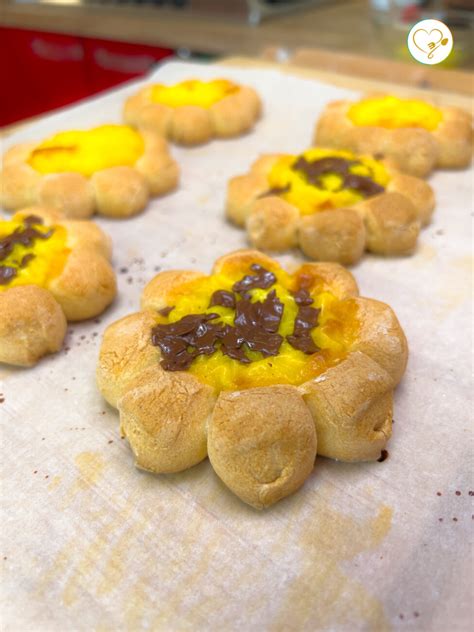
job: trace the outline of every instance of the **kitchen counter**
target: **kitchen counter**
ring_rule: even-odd
[[[314,47],[340,51],[348,51],[374,56],[395,57],[400,44],[404,49],[405,31],[394,35],[393,29],[377,28],[371,17],[367,0],[353,0],[333,2],[317,7],[302,9],[265,19],[260,25],[252,26],[245,22],[223,17],[141,5],[126,6],[61,3],[43,3],[23,2],[19,4],[8,0],[3,0],[0,5],[0,25],[21,28],[50,31],[170,47],[174,49],[185,48],[195,51],[212,54],[258,54],[266,47],[275,45],[285,49],[292,50],[302,47]]]

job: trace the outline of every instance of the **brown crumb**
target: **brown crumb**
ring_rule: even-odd
[[[442,496],[442,493],[438,491],[437,494],[438,496]]]
[[[0,404],[5,402],[5,396],[4,398],[3,394],[0,394]]]
[[[378,462],[382,462],[386,460],[389,456],[389,454],[387,450],[382,450],[381,452],[381,456],[377,460]]]
[[[459,521],[458,520],[457,517],[453,517],[452,521],[453,520],[455,522]]]
[[[113,442],[113,440],[109,440],[108,443],[108,444],[112,444]]]
[[[413,614],[415,618],[416,618],[420,616],[418,612],[416,611],[415,610]]]
[[[443,518],[438,518],[439,522],[443,522]]]
[[[461,491],[457,490],[456,492],[455,490],[455,495],[457,496],[461,496]]]

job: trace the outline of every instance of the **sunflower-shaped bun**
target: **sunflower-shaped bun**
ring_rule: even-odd
[[[397,168],[406,173],[420,177],[425,177],[435,168],[461,168],[469,165],[472,157],[472,118],[470,114],[456,107],[440,106],[436,107],[425,101],[413,99],[403,99],[390,95],[373,95],[356,102],[346,101],[337,101],[329,104],[317,122],[314,137],[314,144],[343,149],[349,149],[359,153],[380,155],[391,160]]]
[[[11,219],[0,219],[0,362],[23,366],[32,366],[44,355],[58,351],[61,347],[66,331],[67,321],[77,321],[97,316],[111,303],[116,293],[115,275],[109,262],[111,255],[111,242],[98,226],[88,221],[65,220],[57,212],[38,207],[31,207],[15,214]]]
[[[158,84],[146,86],[126,101],[124,109],[124,118],[126,123],[157,132],[165,136],[174,142],[185,145],[194,145],[204,143],[215,137],[222,138],[237,136],[251,129],[260,115],[261,103],[256,91],[247,86],[242,86],[225,79],[206,81],[191,79],[169,86]]]
[[[351,274],[336,263],[306,263],[289,275],[276,261],[257,251],[236,251],[217,260],[211,275],[186,270],[161,272],[151,280],[142,293],[141,310],[110,325],[104,333],[97,372],[98,386],[107,401],[119,410],[122,434],[127,437],[139,467],[156,473],[177,472],[193,466],[208,455],[213,468],[224,483],[245,502],[262,509],[298,489],[312,471],[317,454],[347,461],[371,461],[379,459],[391,434],[393,390],[405,371],[407,356],[406,338],[391,308],[377,301],[358,297],[357,286]]]
[[[11,147],[3,157],[3,169],[0,175],[2,185],[0,201],[6,210],[15,210],[35,204],[56,208],[66,216],[77,219],[88,218],[95,212],[109,217],[122,218],[136,215],[144,209],[151,197],[162,195],[176,187],[179,175],[178,166],[169,154],[166,141],[159,135],[150,130],[144,131],[124,125],[104,125],[92,129],[63,131],[38,143],[24,143]]]
[[[434,208],[434,195],[430,186],[421,179],[401,173],[388,162],[344,150],[314,148],[297,155],[265,155],[255,162],[248,173],[231,179],[228,186],[226,212],[229,219],[235,224],[246,227],[251,245],[263,250],[282,251],[298,246],[313,260],[335,261],[345,264],[352,264],[360,258],[365,250],[382,255],[398,255],[411,253],[416,245],[420,227],[428,223]]]

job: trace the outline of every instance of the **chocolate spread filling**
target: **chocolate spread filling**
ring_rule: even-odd
[[[231,292],[223,290],[218,290],[213,293],[208,307],[216,306],[218,305],[234,309],[236,305],[235,295]]]
[[[294,170],[302,172],[306,177],[309,183],[314,185],[320,188],[324,188],[322,182],[322,176],[329,174],[336,174],[341,176],[341,185],[338,191],[345,189],[351,189],[356,191],[367,197],[369,197],[383,192],[384,188],[369,177],[354,174],[350,172],[350,167],[361,163],[355,160],[348,160],[338,157],[328,157],[309,162],[304,156],[300,156],[295,162],[292,167]]]
[[[306,354],[312,354],[318,351],[319,349],[312,338],[311,333],[312,329],[317,326],[320,309],[311,307],[313,300],[306,289],[300,289],[293,295],[298,306],[298,312],[295,319],[293,334],[286,337],[289,344]]]
[[[38,231],[33,225],[43,223],[41,218],[32,215],[23,219],[24,227],[18,227],[10,234],[0,238],[0,262],[5,260],[12,252],[15,246],[19,244],[26,247],[32,246],[37,239],[48,239],[53,233],[55,229],[51,229],[45,233]],[[18,273],[18,269],[26,266],[35,256],[32,252],[23,256],[20,261],[15,261],[17,267],[6,265],[0,265],[0,285],[7,285]]]
[[[362,164],[356,160],[348,160],[343,158],[330,156],[312,161],[308,161],[304,156],[299,156],[293,164],[291,169],[302,173],[310,184],[324,190],[322,176],[330,174],[335,174],[341,176],[341,184],[337,192],[346,189],[351,189],[358,192],[365,197],[370,197],[383,192],[384,188],[369,177],[350,173],[350,167]],[[281,195],[291,190],[291,184],[281,187],[275,187],[258,196],[263,197],[273,195]]]
[[[285,306],[279,299],[275,290],[271,290],[263,301],[252,302],[248,293],[253,288],[269,289],[276,281],[275,275],[257,264],[252,264],[251,269],[256,275],[247,275],[233,285],[234,292],[218,289],[211,297],[209,307],[220,305],[235,309],[233,325],[215,321],[220,315],[216,313],[204,314],[190,314],[173,323],[156,325],[152,330],[152,343],[160,348],[162,356],[161,365],[164,369],[174,371],[187,369],[198,355],[211,355],[220,348],[222,353],[244,364],[248,364],[252,361],[247,354],[247,350],[261,353],[263,357],[275,356],[279,353],[283,338],[278,332]],[[314,302],[307,290],[301,289],[293,294],[298,307],[293,334],[286,337],[289,344],[307,354],[315,353],[318,349],[311,337],[311,331],[317,325],[319,310],[309,306]],[[160,314],[167,316],[174,307],[161,309]],[[240,298],[233,293],[240,294]]]
[[[253,275],[247,275],[241,280],[235,283],[232,288],[234,292],[241,294],[243,296],[247,294],[247,291],[255,288],[266,289],[272,286],[276,281],[275,275],[258,264],[253,264],[249,267],[257,274]]]

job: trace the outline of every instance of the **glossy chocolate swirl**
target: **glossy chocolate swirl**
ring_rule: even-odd
[[[198,355],[211,355],[219,349],[225,355],[244,364],[248,364],[252,361],[246,351],[258,352],[264,357],[277,356],[284,338],[278,333],[285,307],[278,297],[275,290],[271,290],[262,301],[252,302],[249,293],[253,288],[268,289],[277,282],[275,275],[257,264],[253,264],[250,269],[257,274],[247,275],[233,285],[234,292],[218,289],[211,297],[209,307],[220,305],[235,310],[233,325],[215,321],[220,317],[218,313],[202,314],[190,314],[173,323],[156,325],[152,330],[152,344],[160,348],[162,357],[161,366],[166,370],[175,371],[188,369]],[[306,289],[300,289],[294,295],[298,308],[293,334],[287,337],[288,344],[307,354],[315,353],[318,349],[311,336],[312,329],[317,325],[319,310],[311,307],[313,301]],[[174,307],[161,309],[160,314],[167,316]]]
[[[47,239],[52,236],[54,229],[51,229],[44,233],[37,230],[33,224],[43,224],[41,218],[32,215],[24,218],[23,222],[24,226],[16,228],[12,233],[0,238],[0,262],[4,261],[13,251],[16,244],[28,247],[32,247],[37,239]],[[26,266],[35,256],[33,253],[28,253],[19,260],[12,262],[17,265],[0,265],[0,285],[6,285],[18,274],[18,270]]]

